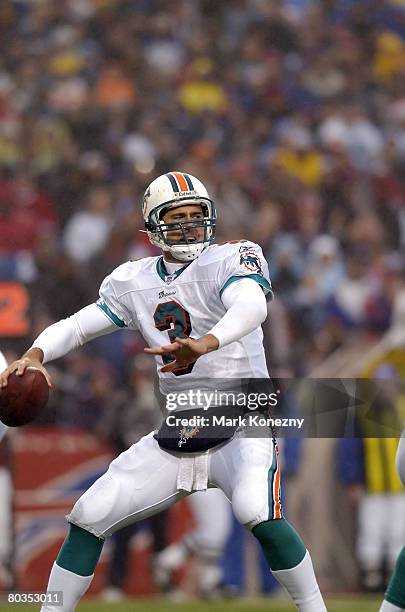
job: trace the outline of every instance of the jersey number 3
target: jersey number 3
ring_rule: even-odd
[[[155,327],[160,331],[167,331],[171,342],[175,341],[177,337],[185,338],[190,336],[192,329],[190,317],[189,313],[178,303],[172,300],[157,305],[154,315]],[[195,361],[187,366],[176,368],[173,372],[177,377],[191,372],[195,364]],[[168,355],[163,355],[163,362],[166,364],[172,361],[172,357]]]

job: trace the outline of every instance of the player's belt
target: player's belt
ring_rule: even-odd
[[[212,407],[207,410],[199,408],[172,412],[167,416],[154,436],[161,448],[174,452],[187,453],[194,453],[203,452],[224,443],[232,438],[237,430],[246,427],[246,414],[251,412],[242,406],[227,406],[225,407]]]
[[[244,411],[243,407],[229,407],[212,407],[206,410],[200,408],[173,412],[167,416],[154,436],[163,449],[183,453],[191,453],[202,452],[228,441],[242,425]]]

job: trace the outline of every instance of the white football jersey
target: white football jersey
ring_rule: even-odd
[[[196,259],[178,270],[173,274],[168,274],[162,256],[126,262],[114,270],[102,283],[98,305],[118,327],[125,327],[140,331],[149,346],[162,346],[172,343],[178,336],[198,338],[208,333],[225,314],[226,310],[221,300],[221,294],[227,286],[242,277],[252,278],[261,285],[266,295],[272,296],[267,263],[259,246],[249,240],[220,245],[216,244],[210,246]],[[163,373],[159,371],[164,363],[161,356],[156,357],[161,391],[165,393],[198,387],[202,379],[225,379],[268,378],[268,373],[264,353],[262,328],[259,328],[237,341],[201,357],[192,365],[185,368],[178,368],[175,373]]]

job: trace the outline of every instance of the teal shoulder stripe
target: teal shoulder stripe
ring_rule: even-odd
[[[271,285],[268,280],[259,274],[252,274],[248,275],[240,275],[232,276],[227,280],[223,286],[220,291],[220,298],[224,290],[232,283],[245,278],[250,278],[254,280],[262,287],[267,299],[269,300],[273,299],[274,296]]]
[[[115,315],[105,303],[106,302],[97,302],[97,306],[111,319],[114,324],[121,328],[127,327],[126,326],[125,322],[120,319],[117,315]]]

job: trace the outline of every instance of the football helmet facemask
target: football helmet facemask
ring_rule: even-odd
[[[177,261],[186,262],[191,261],[198,257],[205,248],[215,240],[216,220],[215,206],[202,182],[191,175],[180,172],[170,172],[155,179],[146,190],[143,200],[143,215],[148,236],[151,243],[164,251],[170,252]],[[164,223],[163,216],[170,210],[185,205],[200,205],[203,213],[203,218],[186,221],[175,221]],[[199,239],[189,237],[189,228],[203,228],[203,237]],[[168,238],[168,234],[175,232],[176,240]]]

